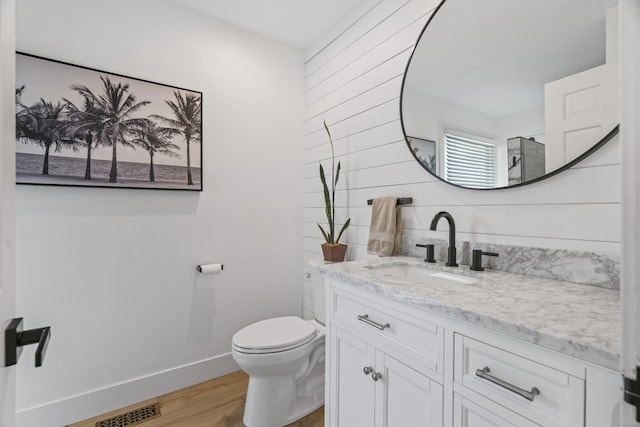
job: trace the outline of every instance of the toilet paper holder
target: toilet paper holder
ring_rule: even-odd
[[[201,265],[197,265],[196,268],[197,271],[202,274],[203,272],[203,267],[206,271],[206,267],[217,265],[215,264],[203,264]],[[224,265],[222,264],[220,264],[220,270],[222,270],[224,269]]]
[[[42,363],[47,350],[51,334],[50,327],[46,327],[23,331],[23,318],[13,318],[5,330],[5,367],[11,366],[16,364],[22,352],[22,347],[26,345],[38,344],[35,355],[35,367],[41,367]]]

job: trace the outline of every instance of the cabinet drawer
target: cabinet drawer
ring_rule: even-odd
[[[485,427],[489,426],[496,427],[540,427],[540,425],[532,422],[512,412],[501,406],[481,397],[477,397],[473,400],[456,393],[454,395],[454,414],[453,427]]]
[[[456,334],[455,339],[455,355],[454,380],[465,388],[472,390],[517,413],[537,423],[547,426],[584,426],[584,381],[565,372],[555,369],[519,354],[508,351]]]
[[[393,350],[398,351],[413,358],[435,372],[442,373],[443,347],[444,340],[443,329],[429,322],[409,315],[399,307],[378,304],[373,301],[364,299],[356,295],[338,290],[334,290],[332,294],[332,316],[338,322],[354,330],[383,341],[390,345]]]

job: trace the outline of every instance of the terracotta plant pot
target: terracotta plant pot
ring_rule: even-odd
[[[340,262],[344,261],[346,253],[347,245],[343,244],[332,244],[324,243],[321,245],[322,247],[325,262]]]

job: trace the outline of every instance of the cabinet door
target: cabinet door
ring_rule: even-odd
[[[539,427],[538,425],[500,406],[483,399],[481,404],[476,403],[456,393],[454,396],[454,427]]]
[[[331,403],[332,407],[330,425],[335,427],[374,426],[374,400],[375,384],[370,373],[365,374],[365,368],[375,369],[375,349],[362,340],[334,326],[332,328],[333,335],[332,360],[336,362],[331,364],[330,380],[331,388]]]
[[[624,385],[619,372],[591,366],[587,367],[586,396],[586,402],[585,406],[586,414],[585,418],[586,422],[586,427],[617,427],[623,425],[628,426],[633,424],[629,422],[625,424],[620,423],[621,415],[620,406],[625,404],[621,402],[623,395],[622,389]]]
[[[443,423],[443,390],[442,386],[415,370],[378,350],[376,356],[378,371],[382,375],[376,385],[376,427],[441,427]]]

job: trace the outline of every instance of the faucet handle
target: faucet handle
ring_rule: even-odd
[[[434,244],[416,244],[416,247],[419,247],[426,248],[426,256],[424,260],[425,262],[432,263],[436,263],[436,261],[434,255]]]
[[[469,269],[476,271],[482,271],[486,270],[482,266],[482,256],[491,256],[498,257],[499,255],[498,253],[490,252],[485,252],[475,248],[472,252],[472,263]]]

